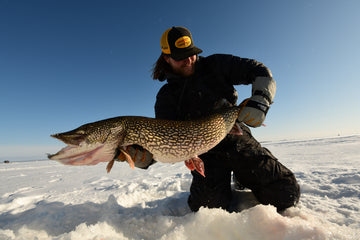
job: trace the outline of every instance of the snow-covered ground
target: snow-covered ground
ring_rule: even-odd
[[[288,167],[294,171],[301,186],[302,194],[299,206],[287,210],[280,215],[272,206],[255,205],[255,201],[249,191],[236,191],[233,196],[243,204],[234,204],[234,207],[243,211],[230,213],[219,209],[208,209],[202,208],[196,213],[190,212],[186,203],[191,182],[191,175],[183,163],[171,164],[157,164],[146,170],[131,170],[126,163],[115,163],[111,173],[107,174],[105,168],[106,164],[99,164],[95,166],[65,166],[53,161],[13,162],[9,164],[0,163],[0,239],[107,239],[182,239],[271,239],[275,240],[286,239],[290,240],[301,239],[360,239],[360,135],[302,141],[287,141],[262,143],[267,147]]]

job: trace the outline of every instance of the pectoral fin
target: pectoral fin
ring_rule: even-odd
[[[120,161],[124,161],[126,160],[129,164],[132,169],[136,168],[134,162],[129,153],[127,149],[119,148],[120,152],[120,153],[117,157],[118,160]],[[108,174],[110,172],[116,159],[114,158],[108,163],[106,169]]]
[[[111,170],[115,161],[115,159],[114,159],[110,161],[109,162],[106,167],[107,172],[108,174]]]
[[[120,148],[121,154],[122,154],[124,155],[126,160],[129,164],[132,169],[136,168],[135,167],[135,164],[133,160],[129,154],[125,149]]]

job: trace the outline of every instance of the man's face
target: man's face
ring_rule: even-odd
[[[166,56],[165,57],[166,62],[168,62],[172,68],[175,74],[177,74],[186,77],[191,76],[195,71],[195,63],[197,59],[197,55],[193,55],[185,59],[178,61],[175,60],[170,57]]]

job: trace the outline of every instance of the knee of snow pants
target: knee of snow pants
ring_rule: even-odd
[[[234,151],[230,150],[229,153],[231,160],[231,168],[234,172],[235,176],[239,183],[252,190],[252,191],[261,204],[270,204],[276,207],[280,210],[293,206],[299,201],[300,195],[300,188],[293,173],[278,161],[276,157],[266,148],[262,147],[258,141],[253,137],[249,128],[242,126],[244,135],[239,137]]]
[[[265,148],[263,148],[264,154],[256,159],[252,159],[257,163],[255,165],[251,164],[247,167],[243,165],[238,168],[234,173],[238,181],[252,191],[260,203],[265,204],[270,204],[276,207],[280,211],[297,204],[300,197],[300,188],[293,173],[283,165]]]
[[[270,204],[276,207],[278,211],[286,210],[284,209],[294,206],[298,203],[300,196],[300,188],[295,179],[294,175],[292,174],[290,175],[284,176],[275,181],[271,182],[267,185],[256,188],[252,190],[254,194],[257,198],[262,204]]]

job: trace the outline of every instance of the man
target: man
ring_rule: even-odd
[[[188,204],[192,211],[196,211],[202,206],[212,208],[222,208],[228,210],[232,199],[231,182],[231,173],[233,172],[237,182],[250,189],[261,204],[272,204],[280,211],[295,205],[299,201],[300,189],[293,173],[279,162],[267,149],[262,147],[252,135],[248,127],[243,124],[253,127],[261,126],[275,94],[276,86],[269,69],[255,60],[242,58],[230,55],[218,54],[205,57],[197,56],[203,51],[195,46],[190,31],[182,27],[174,27],[165,31],[161,38],[161,46],[162,52],[153,69],[153,80],[168,81],[158,92],[155,107],[156,118],[175,120],[187,120],[207,116],[217,109],[237,105],[237,92],[232,85],[247,84],[252,84],[252,96],[242,103],[245,105],[238,118],[243,134],[239,135],[228,134],[226,138],[210,151],[200,156],[205,166],[205,177],[192,170],[193,177]]]

